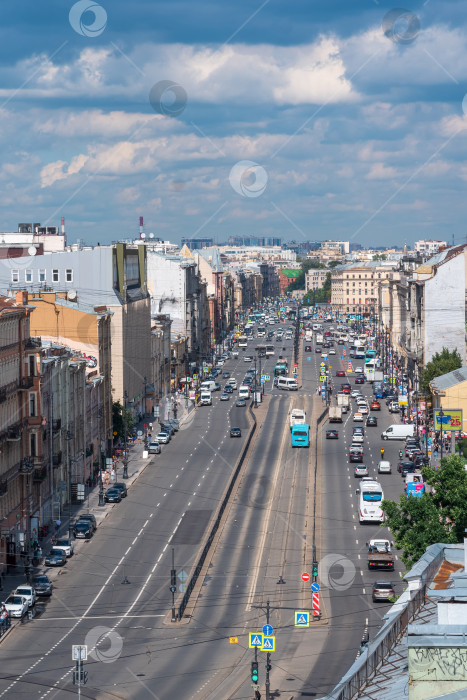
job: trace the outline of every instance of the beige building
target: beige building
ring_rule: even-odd
[[[337,267],[332,271],[331,284],[331,303],[333,310],[343,313],[362,314],[370,314],[371,308],[376,308],[379,296],[379,287],[384,280],[392,279],[399,274],[395,269],[397,264],[396,262],[383,263],[378,261],[370,261],[358,263],[350,263]]]
[[[467,433],[467,366],[464,365],[458,369],[438,377],[429,382],[433,399],[433,408],[437,409],[441,408],[447,414],[449,410],[462,409],[462,415],[463,425],[461,429]]]
[[[329,270],[325,269],[309,269],[305,276],[305,291],[315,290],[319,289],[323,287],[326,280],[326,277]]]

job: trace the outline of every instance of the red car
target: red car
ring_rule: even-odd
[[[373,401],[370,406],[370,410],[376,411],[380,411],[381,410],[381,406],[379,402],[377,401]]]
[[[350,384],[342,384],[341,387],[342,391],[346,394],[350,394],[351,392],[351,388]]]
[[[345,371],[341,370],[340,370],[336,372],[336,376],[339,377],[344,377],[346,376]]]

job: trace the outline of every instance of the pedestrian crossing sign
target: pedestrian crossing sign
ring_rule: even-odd
[[[263,634],[261,633],[249,633],[249,648],[253,648],[257,647],[262,648],[263,644]]]
[[[275,636],[265,636],[263,640],[262,650],[265,651],[270,652],[274,652],[275,650]]]
[[[310,622],[309,621],[309,612],[305,611],[295,611],[295,620],[294,625],[296,626],[305,627],[309,627]]]

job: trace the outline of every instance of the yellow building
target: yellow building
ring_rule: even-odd
[[[450,410],[462,409],[462,419],[463,421],[462,430],[467,433],[467,366],[463,366],[453,371],[437,377],[430,382],[430,386],[433,397],[433,408],[437,409],[441,408],[445,414]]]

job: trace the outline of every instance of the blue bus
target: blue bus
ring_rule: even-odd
[[[370,360],[374,360],[376,357],[376,351],[373,349],[367,349],[365,353],[365,362],[367,362]]]
[[[310,426],[307,424],[298,424],[291,427],[291,447],[310,447],[310,437],[309,439]]]

